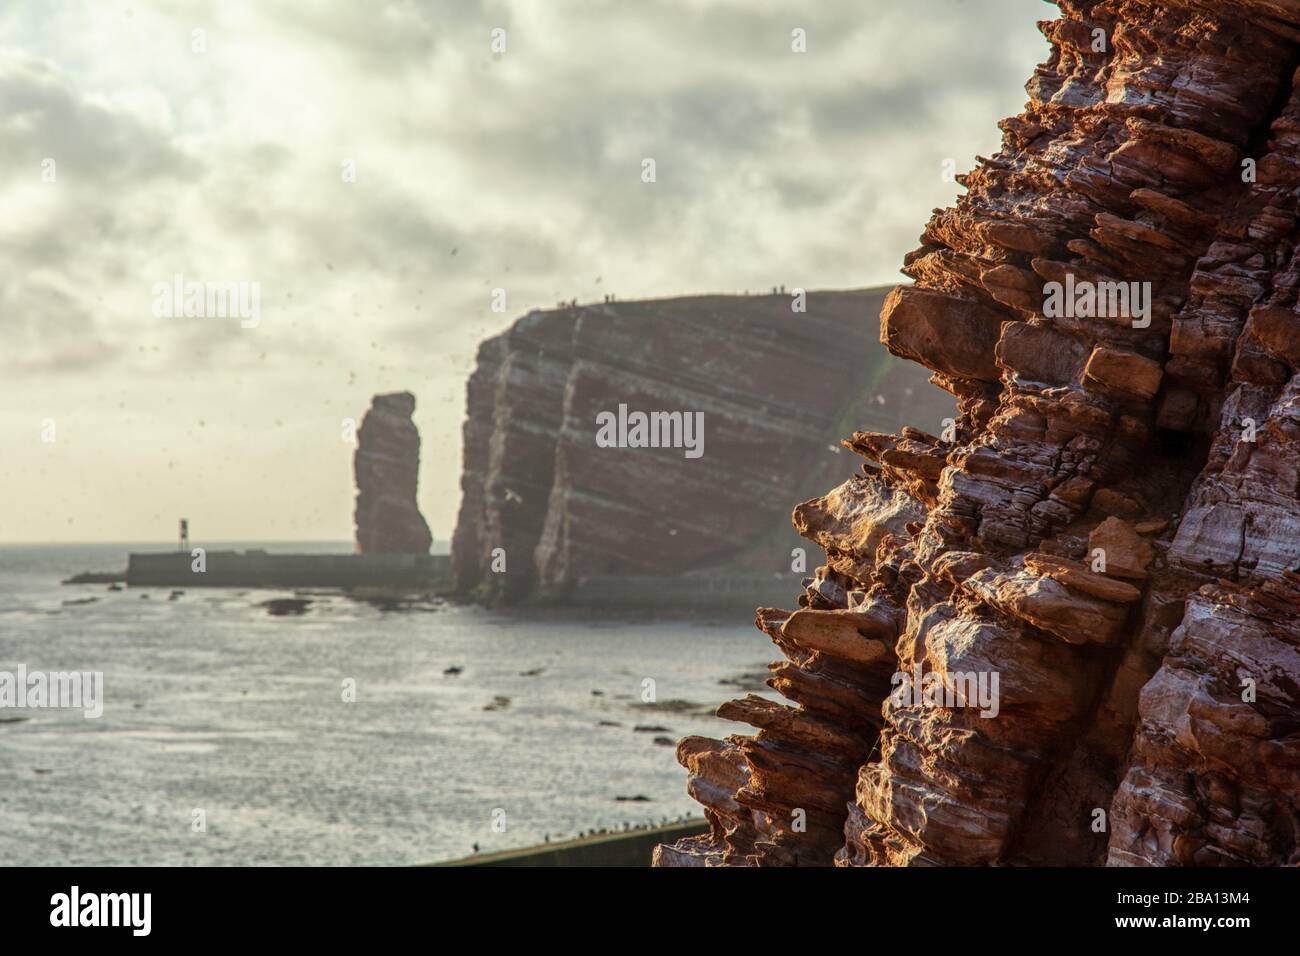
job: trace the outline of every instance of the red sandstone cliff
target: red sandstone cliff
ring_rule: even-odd
[[[768,683],[796,707],[752,697],[724,705],[719,715],[757,726],[757,736],[683,739],[677,752],[712,825],[710,835],[656,851],[659,865],[914,865],[957,864],[1264,865],[1300,863],[1300,263],[1296,203],[1300,187],[1300,5],[1282,0],[1175,2],[1061,0],[1062,19],[1041,24],[1052,50],[1029,82],[1026,111],[1003,122],[1003,148],[961,180],[967,191],[952,208],[936,211],[904,270],[916,283],[893,292],[881,311],[881,339],[894,352],[927,366],[960,403],[954,434],[858,432],[845,444],[865,459],[862,475],[795,509],[795,525],[828,555],[792,612],[760,609],[757,622],[785,655]],[[999,675],[997,716],[966,706],[891,698],[894,674],[919,672],[945,678],[966,672]],[[1054,283],[1150,282],[1150,324],[1133,310],[1047,309]]]
[[[939,427],[954,405],[917,367],[896,360],[874,341],[869,322],[888,290],[807,293],[797,312],[791,294],[692,297],[602,304],[533,312],[482,345],[467,390],[462,501],[451,552],[459,590],[493,600],[517,600],[531,595],[581,592],[589,576],[670,576],[725,567],[789,574],[791,545],[799,545],[786,520],[790,500],[854,470],[848,455],[829,455],[846,409],[871,401],[875,427],[895,428],[908,412]],[[697,458],[678,448],[610,448],[597,445],[597,418],[622,406],[634,411],[662,411],[701,416],[704,440]],[[503,554],[506,573],[493,573],[495,555]]]

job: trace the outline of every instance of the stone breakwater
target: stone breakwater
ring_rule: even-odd
[[[1002,122],[1003,147],[959,180],[966,190],[953,207],[936,211],[903,271],[916,283],[893,291],[881,310],[880,337],[891,351],[928,367],[961,409],[952,433],[858,431],[844,444],[865,459],[861,475],[794,509],[795,527],[827,553],[792,610],[760,609],[757,623],[783,654],[768,683],[795,707],[752,696],[723,705],[719,715],[758,727],[756,735],[679,742],[690,793],[705,806],[711,832],[657,849],[658,865],[1292,865],[1300,862],[1300,275],[1296,202],[1300,185],[1300,5],[1279,0],[1166,2],[1060,0],[1061,18],[1040,24],[1051,51],[1028,83],[1025,112]],[[999,673],[998,716],[890,696],[896,673]],[[1151,283],[1140,316],[1109,308],[1043,309],[1068,284]]]
[[[467,391],[462,498],[452,549],[458,591],[486,600],[508,602],[536,596],[596,604],[602,581],[716,571],[799,580],[791,570],[791,547],[804,545],[788,527],[788,501],[853,471],[848,455],[832,455],[847,409],[870,404],[878,427],[896,427],[910,412],[938,427],[955,409],[950,397],[927,383],[925,371],[895,359],[873,339],[868,316],[877,313],[888,289],[751,296],[700,296],[637,302],[614,302],[530,313],[481,345]]]

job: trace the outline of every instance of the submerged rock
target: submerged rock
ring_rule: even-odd
[[[268,614],[275,616],[300,615],[304,614],[313,602],[311,599],[299,598],[276,598],[261,602],[257,606],[266,609]]]

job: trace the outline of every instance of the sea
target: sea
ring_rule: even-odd
[[[689,621],[491,610],[436,602],[396,611],[335,594],[315,593],[301,615],[273,615],[263,602],[294,593],[275,590],[130,588],[59,583],[79,571],[124,569],[128,552],[167,549],[167,544],[0,545],[0,671],[102,673],[102,716],[80,710],[0,706],[0,860],[9,865],[402,865],[435,862],[687,817],[701,818],[671,744],[686,734],[721,736],[746,729],[712,716],[719,702],[749,692],[773,696],[761,683],[774,650],[750,620]],[[260,547],[279,552],[349,552],[348,542],[222,542],[220,548]]]

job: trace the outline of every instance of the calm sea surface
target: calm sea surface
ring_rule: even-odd
[[[86,720],[81,711],[0,708],[0,862],[11,865],[250,864],[411,864],[530,844],[595,828],[661,821],[701,809],[685,795],[685,772],[657,738],[699,733],[718,737],[742,729],[711,716],[712,707],[752,685],[773,654],[768,640],[741,617],[727,624],[561,620],[446,606],[427,611],[386,611],[338,596],[318,596],[303,616],[274,617],[257,604],[291,592],[190,589],[172,601],[167,588],[109,591],[105,585],[60,586],[59,580],[79,571],[121,569],[129,550],[164,550],[165,545],[0,546],[0,671],[101,671],[104,675],[104,716]],[[347,544],[262,544],[272,551],[347,551]],[[644,680],[654,680],[656,704],[641,703]],[[347,680],[355,681],[356,702],[342,700]],[[505,833],[493,829],[495,811],[504,811]],[[206,830],[194,830],[195,810],[202,810]]]

